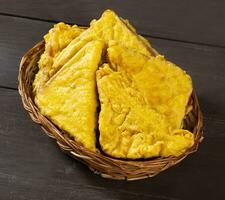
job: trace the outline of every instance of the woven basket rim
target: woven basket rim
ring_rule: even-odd
[[[99,153],[95,153],[85,148],[81,145],[75,141],[69,138],[65,132],[61,130],[46,117],[42,115],[33,100],[33,97],[30,90],[31,83],[31,79],[32,71],[36,65],[39,55],[43,52],[45,41],[41,41],[28,51],[22,58],[20,63],[20,67],[18,77],[19,84],[18,89],[22,99],[23,105],[30,115],[33,121],[39,124],[48,136],[54,138],[61,149],[66,153],[85,164],[92,170],[96,173],[106,178],[117,179],[136,180],[154,176],[160,172],[178,163],[183,160],[186,156],[193,152],[197,151],[199,143],[201,142],[203,138],[202,133],[203,121],[197,96],[194,90],[193,91],[189,101],[193,108],[194,109],[193,114],[196,120],[194,126],[193,133],[195,136],[195,141],[194,145],[183,154],[178,157],[171,156],[166,158],[159,157],[154,159],[138,160],[123,160],[115,158],[110,157],[106,155]]]

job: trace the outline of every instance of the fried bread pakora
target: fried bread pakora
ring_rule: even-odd
[[[192,90],[192,82],[190,76],[185,73],[182,69],[178,67],[174,64],[166,60],[163,56],[149,57],[145,56],[140,53],[126,48],[114,43],[107,49],[108,54],[107,55],[109,61],[114,69],[119,71],[124,70],[131,76],[133,81],[136,85],[139,91],[146,97],[152,108],[157,110],[160,113],[165,115],[172,128],[176,129],[181,128],[183,119],[186,113],[186,106],[188,103]]]
[[[172,155],[178,156],[193,145],[193,134],[188,131],[179,129],[173,130],[167,120],[166,116],[157,112],[156,110],[152,108],[145,96],[140,92],[128,74],[124,71],[114,72],[107,63],[104,66],[97,71],[97,84],[101,106],[101,109],[99,117],[100,145],[104,152],[114,157],[135,159],[140,158],[146,158],[158,156],[165,157]]]
[[[96,151],[95,141],[96,142],[95,130],[97,118],[96,115],[97,100],[96,93],[96,87],[95,74],[100,61],[103,47],[103,43],[96,40],[88,43],[79,50],[76,55],[73,56],[71,60],[62,67],[46,84],[39,93],[36,94],[35,98],[35,102],[39,108],[42,114],[46,116],[50,119],[60,128],[68,132],[74,139],[85,147],[93,151]]]
[[[118,158],[133,159],[157,157],[179,156],[194,144],[194,137],[192,133],[182,128],[182,122],[187,111],[186,109],[192,90],[191,78],[181,69],[174,64],[168,61],[154,50],[146,39],[137,34],[133,26],[126,20],[119,18],[112,10],[106,10],[99,20],[93,20],[87,29],[66,25],[62,23],[57,24],[45,37],[45,50],[39,62],[39,71],[36,76],[33,85],[35,97],[35,102],[42,114],[46,116],[61,129],[69,133],[78,142],[91,151],[97,151],[95,130],[99,125],[99,142],[103,151],[108,155]],[[100,112],[98,117],[96,110],[98,103],[100,99]]]
[[[53,28],[49,30],[48,35],[47,33],[44,37],[45,43],[45,50],[41,57],[39,61],[39,70],[37,74],[33,83],[34,92],[36,92],[43,87],[46,82],[50,79],[51,75],[52,67],[55,57],[75,38],[80,35],[80,34],[84,29],[80,28],[76,25],[71,26],[61,22],[57,24],[55,24]]]

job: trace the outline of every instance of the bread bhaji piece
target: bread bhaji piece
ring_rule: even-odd
[[[118,71],[126,71],[130,76],[140,92],[145,96],[152,108],[158,112],[165,115],[172,128],[181,128],[183,119],[186,113],[186,105],[188,104],[189,98],[192,92],[192,82],[190,76],[185,73],[182,69],[178,67],[174,64],[170,62],[165,60],[164,56],[148,57],[138,52],[126,48],[119,45],[113,44],[108,50],[108,59],[113,68]]]
[[[33,85],[34,91],[35,93],[43,87],[46,82],[50,79],[51,75],[52,67],[54,60],[59,53],[75,38],[80,35],[83,31],[83,29],[78,27],[79,26],[75,25],[71,26],[61,22],[57,24],[55,24],[53,28],[49,30],[49,33],[44,36],[45,44],[45,50],[41,57],[39,61],[39,70],[37,74],[36,75]]]
[[[43,115],[47,116],[51,120],[60,128],[66,131],[78,142],[92,151],[96,151],[96,140],[95,129],[98,123],[100,133],[99,140],[102,150],[111,156],[118,158],[128,158],[132,159],[156,157],[179,156],[194,144],[193,134],[186,130],[182,130],[182,122],[186,112],[186,107],[192,91],[192,85],[191,78],[181,69],[158,54],[151,46],[148,41],[136,33],[135,29],[130,25],[128,21],[120,18],[112,10],[105,10],[100,19],[91,21],[90,27],[85,30],[76,26],[71,26],[61,23],[54,26],[45,37],[45,50],[39,62],[39,71],[36,76],[33,85],[35,97],[35,102]],[[96,111],[98,97],[100,100],[101,108],[98,119]],[[99,64],[103,66],[98,69]]]
[[[96,111],[97,103],[95,74],[100,61],[103,47],[103,43],[96,40],[88,43],[84,46],[52,77],[35,97],[35,102],[39,108],[42,114],[46,116],[50,119],[60,128],[68,132],[76,141],[81,143],[85,147],[93,151],[96,150],[95,144],[96,140],[95,132],[96,124]]]
[[[135,159],[140,158],[146,158],[159,156],[166,157],[171,155],[178,156],[184,152],[193,145],[193,134],[188,131],[179,129],[173,130],[164,115],[159,113],[151,107],[151,105],[142,93],[138,89],[132,79],[125,71],[114,72],[107,63],[97,71],[97,84],[100,102],[101,104],[101,109],[99,117],[100,144],[104,152],[114,157]]]

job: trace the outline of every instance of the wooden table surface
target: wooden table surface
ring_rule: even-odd
[[[173,0],[168,1],[158,0],[130,0],[120,1],[100,0],[96,1],[86,0],[63,1],[59,0],[38,0],[34,1],[22,0],[0,0],[0,200],[43,200],[102,199],[146,199],[161,200],[225,199],[225,188],[224,184],[225,176],[225,10],[225,0],[191,0],[187,1]],[[129,19],[136,28],[138,32],[145,36],[160,53],[165,54],[167,58],[181,66],[192,76],[195,88],[199,97],[201,107],[204,117],[204,140],[200,147],[198,152],[186,158],[183,162],[153,178],[132,182],[108,180],[94,174],[85,166],[62,153],[54,141],[45,135],[38,125],[34,124],[22,106],[20,97],[17,90],[18,83],[17,78],[19,62],[23,54],[36,43],[41,40],[43,36],[54,23],[61,21],[83,25],[88,25],[90,20],[98,17],[107,7],[114,10],[121,16]]]

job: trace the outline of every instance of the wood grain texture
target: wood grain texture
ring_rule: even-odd
[[[182,1],[178,0],[172,0],[168,1],[162,0],[127,0],[123,1],[119,0],[80,0],[72,1],[50,0],[40,0],[32,1],[22,0],[18,1],[12,0],[0,0],[0,12],[32,17],[49,20],[63,21],[85,25],[89,24],[90,20],[99,16],[105,9],[109,8],[114,10],[121,16],[129,19],[136,28],[142,33],[152,36],[180,40],[223,46],[225,46],[225,29],[224,22],[225,14],[224,10],[225,6],[225,1],[221,0],[186,0]]]
[[[222,199],[224,196],[223,182],[225,175],[225,163],[223,158],[225,157],[225,139],[224,135],[219,134],[219,130],[214,127],[206,118],[205,121],[206,126],[205,135],[205,140],[201,145],[198,152],[190,156],[180,164],[153,178],[135,182],[115,181],[104,179],[94,174],[85,166],[67,156],[60,151],[54,141],[43,134],[39,126],[33,123],[25,112],[23,108],[17,91],[5,89],[0,89],[0,111],[1,109],[0,119],[0,199],[35,200],[44,199],[48,200],[55,199],[132,199],[174,200],[181,199],[187,200],[194,199]],[[220,131],[225,131],[225,124],[220,124]]]
[[[42,36],[48,31],[48,29],[53,25],[49,23],[45,23],[38,21],[31,22],[31,20],[23,19],[12,17],[0,16],[0,24],[1,26],[0,37],[0,85],[3,86],[12,87],[17,88],[17,76],[19,63],[21,58],[26,51],[38,41],[42,40]]]

